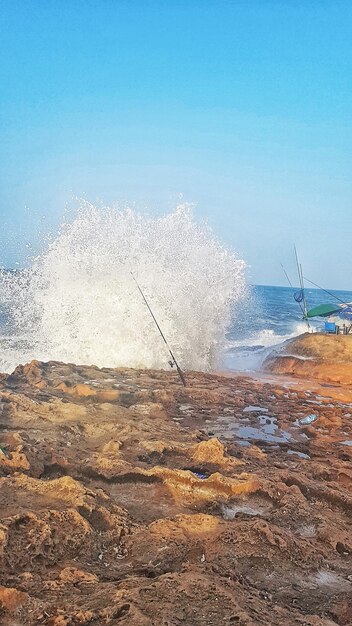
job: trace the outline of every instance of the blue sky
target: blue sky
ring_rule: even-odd
[[[175,206],[182,193],[183,199],[195,204],[195,214],[208,219],[216,233],[250,263],[250,280],[264,284],[286,284],[280,265],[281,260],[293,274],[293,243],[297,243],[307,276],[328,287],[352,289],[352,280],[349,272],[352,225],[352,2],[329,0],[174,1],[133,0],[2,0],[0,21],[0,210],[2,222],[0,264],[22,263],[28,251],[26,243],[37,247],[45,231],[56,226],[74,195],[108,203],[124,201],[158,214]]]

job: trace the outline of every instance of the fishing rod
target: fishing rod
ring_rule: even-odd
[[[286,270],[285,269],[282,263],[281,262],[281,266],[286,277],[291,288],[293,292],[293,295],[295,296],[295,290],[291,281]],[[304,311],[300,301],[298,300],[294,297],[294,298],[301,310],[303,317],[304,315]]]
[[[282,263],[281,262],[281,266],[287,279],[290,286],[293,292],[293,296],[295,301],[296,301],[299,306],[303,316],[307,324],[309,332],[310,330],[310,325],[307,318],[303,307],[302,306],[301,301],[296,298],[295,294],[295,290],[289,277]]]
[[[310,280],[305,277],[304,277],[306,281],[323,291],[337,300],[343,304],[347,304],[346,302],[340,299],[340,298],[329,291],[323,288],[317,284]]]
[[[175,357],[157,321],[147,300],[140,286],[131,270],[131,275],[136,284],[139,291],[152,317],[156,325],[163,340],[167,347],[173,363],[175,364],[178,374],[181,380],[184,387],[186,387],[186,381],[183,373],[177,362]]]
[[[308,319],[307,312],[308,314],[307,304],[305,294],[304,282],[303,275],[302,266],[299,262],[298,257],[296,246],[294,246],[297,268],[298,276],[300,284],[303,302],[304,316],[304,318],[307,324],[308,328],[309,331],[310,329],[310,325]]]

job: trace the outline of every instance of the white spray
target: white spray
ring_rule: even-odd
[[[244,270],[246,264],[223,247],[207,226],[196,224],[189,207],[182,205],[173,212],[159,218],[147,217],[130,209],[97,208],[85,202],[74,221],[62,227],[59,234],[44,253],[33,261],[31,267],[18,274],[0,273],[0,301],[9,309],[9,321],[3,333],[0,363],[1,371],[11,371],[17,364],[34,358],[45,361],[54,360],[110,367],[168,368],[169,354],[131,276],[131,270],[137,278],[170,345],[182,368],[208,370],[216,367],[223,345],[233,303],[242,299],[246,291]]]

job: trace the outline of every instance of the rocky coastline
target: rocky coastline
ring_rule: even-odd
[[[286,342],[270,355],[263,364],[264,369],[275,374],[283,374],[318,380],[346,385],[352,385],[352,334],[346,335],[328,335],[321,333],[306,333]]]
[[[0,378],[0,623],[9,626],[99,626],[103,625],[154,626],[255,626],[331,626],[352,624],[352,390],[335,384],[303,384],[297,379],[187,372],[187,388],[183,388],[174,372],[112,369],[33,361]]]

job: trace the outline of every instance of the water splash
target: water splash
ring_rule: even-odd
[[[295,337],[307,331],[307,325],[303,322],[295,323],[290,333],[282,334],[277,333],[272,329],[263,329],[243,339],[235,340],[228,340],[226,347],[226,353],[223,359],[225,367],[233,370],[244,371],[254,371],[260,369],[263,363],[275,347],[278,347],[286,341]]]
[[[283,334],[277,333],[272,329],[263,329],[245,339],[245,345],[248,347],[266,348],[276,346],[303,333],[307,332],[307,326],[305,322],[294,323],[290,333]],[[244,342],[241,340],[232,340],[228,342],[228,349],[242,347]]]
[[[131,269],[137,278],[181,366],[187,369],[209,370],[216,367],[224,344],[231,306],[243,298],[246,291],[244,270],[246,264],[223,247],[207,226],[196,224],[187,205],[178,206],[174,212],[158,218],[147,217],[129,209],[97,208],[88,203],[83,203],[74,222],[63,224],[58,235],[43,254],[33,260],[30,268],[18,273],[0,272],[0,300],[7,310],[8,320],[3,330],[0,364],[1,371],[10,371],[19,363],[33,359],[62,361],[110,367],[168,367],[169,355],[130,275]]]

